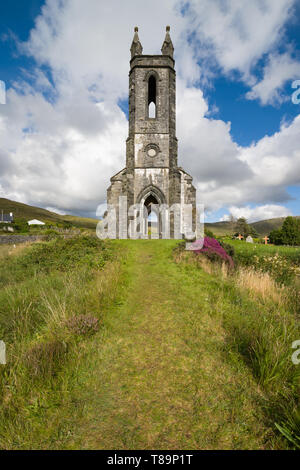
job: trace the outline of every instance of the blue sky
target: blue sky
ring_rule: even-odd
[[[97,205],[104,201],[109,177],[124,166],[127,110],[127,90],[129,51],[134,23],[140,24],[140,37],[146,53],[158,53],[164,34],[164,25],[170,23],[176,58],[179,154],[180,164],[193,175],[200,202],[205,201],[208,221],[229,217],[229,213],[254,219],[300,213],[300,147],[297,137],[300,106],[292,103],[292,82],[300,76],[300,4],[296,1],[277,2],[254,0],[252,6],[238,6],[234,0],[227,2],[220,0],[189,2],[171,0],[166,3],[153,35],[152,11],[145,3],[131,0],[126,11],[120,0],[112,1],[123,17],[117,21],[105,2],[91,1],[84,11],[81,1],[68,2],[56,0],[11,0],[1,6],[0,27],[0,80],[5,81],[8,92],[6,105],[0,105],[0,116],[3,120],[1,139],[4,145],[0,158],[0,169],[4,168],[0,186],[0,195],[64,212],[93,216]],[[193,133],[186,123],[187,112],[197,124]],[[111,56],[120,61],[118,67],[113,65]],[[259,23],[260,13],[266,19]]]
[[[12,0],[1,5],[0,27],[1,35],[0,60],[1,79],[5,81],[8,86],[19,77],[21,67],[22,68],[32,67],[32,61],[23,55],[21,56],[17,51],[16,45],[14,39],[15,35],[19,40],[26,41],[28,38],[30,30],[34,27],[34,21],[37,15],[39,14],[44,1],[36,0]]]

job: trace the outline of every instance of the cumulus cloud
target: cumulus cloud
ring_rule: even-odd
[[[242,217],[247,219],[248,222],[253,222],[261,220],[282,217],[286,217],[292,213],[286,207],[279,205],[265,205],[253,207],[248,206],[242,207],[238,207],[232,206],[228,209],[230,214],[231,215],[226,214],[220,218],[220,221],[229,221],[231,216],[237,219]]]
[[[208,68],[216,67],[220,68],[229,76],[237,71],[241,79],[252,88],[246,96],[249,99],[259,99],[262,104],[273,104],[282,99],[280,92],[285,82],[298,74],[300,67],[300,62],[291,56],[291,44],[288,50],[280,54],[273,51],[280,45],[282,49],[285,44],[285,26],[287,21],[293,19],[295,0],[253,0],[249,2],[242,2],[238,0],[225,1],[221,0],[212,1],[208,0],[189,0],[186,13],[190,20],[189,26],[196,39],[193,44],[196,56],[204,61]],[[263,79],[258,82],[252,70],[263,57],[267,57],[267,62],[263,71]]]
[[[35,67],[23,73],[23,78],[16,81],[7,93],[7,104],[0,109],[0,191],[7,197],[46,207],[54,207],[56,211],[78,213],[91,215],[105,199],[110,177],[125,166],[125,142],[128,130],[127,118],[118,105],[119,101],[127,99],[128,89],[129,49],[135,24],[140,26],[140,38],[146,54],[160,53],[166,24],[171,24],[171,34],[175,46],[177,77],[177,132],[179,140],[179,164],[193,175],[200,202],[204,202],[208,210],[216,210],[226,206],[243,207],[251,202],[264,205],[280,204],[290,199],[285,185],[299,183],[299,144],[300,118],[296,118],[289,126],[283,126],[277,134],[263,139],[250,147],[242,148],[233,141],[230,132],[230,122],[214,119],[202,92],[198,87],[200,81],[207,83],[217,65],[226,75],[237,70],[243,79],[252,86],[252,94],[249,98],[259,98],[263,103],[272,100],[283,83],[288,72],[270,84],[271,70],[283,60],[290,72],[294,65],[286,54],[284,59],[272,50],[284,37],[284,25],[292,13],[293,0],[240,2],[235,0],[229,2],[208,0],[184,2],[173,0],[147,2],[115,0],[109,3],[90,0],[87,5],[80,0],[48,0],[36,22],[27,42],[19,44],[19,50],[35,60]],[[262,83],[258,83],[252,72],[253,65],[266,53],[271,53]]]
[[[252,100],[259,99],[263,105],[270,104],[275,104],[283,102],[285,100],[290,99],[290,97],[284,96],[281,92],[282,88],[288,80],[292,83],[292,79],[300,77],[300,62],[295,61],[288,52],[284,54],[274,54],[270,55],[268,62],[264,70],[264,74],[263,79],[253,86],[251,90],[246,95],[247,98]]]
[[[201,90],[193,87],[189,88],[185,88],[183,84],[179,82],[179,95],[177,109],[177,121],[178,119],[177,132],[180,143],[180,150],[179,154],[184,167],[204,186],[208,184],[211,187],[217,185],[225,185],[232,182],[237,179],[241,181],[251,177],[252,171],[247,162],[239,160],[239,151],[238,147],[232,140],[230,136],[230,124],[223,121],[209,118],[208,113],[208,105],[204,98]]]
[[[232,139],[230,133],[230,123],[210,118],[208,114],[208,106],[201,91],[196,88],[184,88],[179,91],[177,112],[178,124],[177,132],[179,139],[179,163],[194,176],[199,201],[204,202],[207,211],[215,211],[225,206],[250,204],[250,202],[258,204],[288,202],[291,198],[285,187],[300,185],[300,150],[298,145],[300,132],[300,114],[289,125],[283,124],[280,131],[271,136],[267,136],[248,147],[238,146]],[[179,89],[183,86],[179,81]]]
[[[91,105],[88,100],[81,104],[81,100],[74,104],[62,98],[56,105],[50,104],[40,93],[20,95],[11,89],[8,93],[8,103],[1,115],[0,124],[0,139],[8,148],[5,160],[6,164],[6,171],[1,173],[1,184],[10,198],[45,206],[52,206],[64,211],[89,211],[105,198],[105,192],[109,179],[116,170],[124,165],[124,145],[128,126],[126,117],[116,104],[103,102]],[[91,122],[91,127],[98,126],[98,132],[85,129],[91,117],[96,123]]]

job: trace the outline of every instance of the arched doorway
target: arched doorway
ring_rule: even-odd
[[[159,238],[159,205],[157,199],[153,194],[149,194],[149,196],[145,199],[144,204],[146,208],[147,212],[147,222],[145,225],[145,227],[148,238],[156,239]]]
[[[145,207],[144,214],[144,219],[143,230],[144,238],[161,238],[162,227],[161,214],[160,208],[162,204],[165,204],[165,199],[164,195],[159,188],[153,186],[149,186],[142,191],[138,197],[137,202]]]

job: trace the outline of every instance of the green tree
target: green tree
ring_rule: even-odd
[[[280,245],[282,245],[283,244],[282,231],[281,229],[275,229],[271,231],[269,235],[269,240],[271,244]]]
[[[229,221],[229,227],[232,234],[234,233],[236,226],[237,220],[231,213],[230,215],[228,223]]]
[[[250,225],[249,227],[250,231],[250,235],[254,238],[258,238],[259,236],[258,232],[256,230],[253,226]]]
[[[240,217],[236,222],[236,232],[239,234],[243,235],[244,239],[245,238],[251,233],[251,228],[247,222],[246,218]]]
[[[294,217],[288,216],[285,220],[283,224],[281,229],[274,230],[269,234],[270,242],[279,245],[290,245],[294,246],[296,245],[300,245],[300,220]]]
[[[283,241],[284,244],[291,245],[300,245],[300,220],[290,216],[285,219],[285,220],[282,227]]]

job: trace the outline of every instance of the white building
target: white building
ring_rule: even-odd
[[[35,219],[28,221],[28,225],[45,225],[45,223],[39,220]]]

